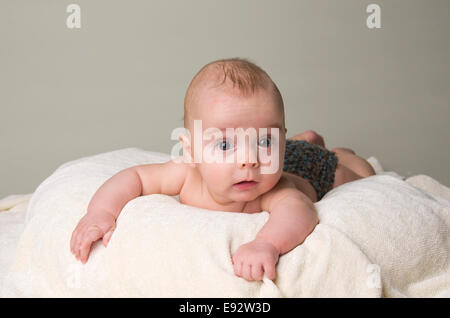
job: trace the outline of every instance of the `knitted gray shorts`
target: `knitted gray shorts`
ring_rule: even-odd
[[[337,167],[338,159],[335,153],[315,144],[312,144],[302,140],[293,140],[287,139],[284,162],[283,171],[297,175],[304,178],[310,182],[316,191],[319,200],[329,191],[332,189],[335,173]]]

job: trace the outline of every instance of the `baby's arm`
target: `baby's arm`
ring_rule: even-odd
[[[104,246],[106,247],[115,228],[115,222],[126,203],[133,199],[142,195],[148,195],[157,193],[171,195],[176,195],[180,192],[185,180],[187,169],[185,163],[177,163],[171,161],[161,164],[150,164],[135,166],[121,171],[116,174],[105,182],[97,191],[92,198],[87,208],[87,212],[80,221],[72,234],[70,246],[72,252],[82,263],[86,263],[92,243],[102,238]]]
[[[296,189],[292,182],[286,179],[282,179],[276,187],[262,197],[261,201],[262,209],[271,213],[270,214],[268,221],[261,229],[254,240],[241,246],[232,257],[235,272],[237,276],[241,276],[247,280],[261,280],[265,272],[269,279],[274,279],[276,276],[275,266],[278,261],[279,255],[286,253],[303,242],[308,235],[312,232],[318,222],[318,218],[316,210],[311,200],[304,194],[300,191]]]

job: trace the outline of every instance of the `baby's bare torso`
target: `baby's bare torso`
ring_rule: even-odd
[[[264,196],[269,194],[274,191],[275,187],[253,200],[245,202],[236,202],[227,206],[222,205],[213,200],[207,191],[200,174],[194,169],[190,169],[189,173],[187,173],[185,181],[179,195],[179,199],[181,203],[188,205],[211,210],[236,212],[249,213],[257,213],[263,211],[261,203]],[[307,195],[313,202],[317,202],[317,196],[315,191],[311,184],[306,180],[300,177],[287,173],[283,172],[279,182],[284,182],[282,183],[293,185],[300,191]]]
[[[201,208],[220,211],[251,213],[261,212],[261,196],[260,196],[254,200],[246,202],[241,202],[241,204],[230,204],[227,208],[213,200],[207,191],[200,174],[194,169],[190,169],[189,173],[187,173],[185,181],[179,195],[180,202],[184,204]]]

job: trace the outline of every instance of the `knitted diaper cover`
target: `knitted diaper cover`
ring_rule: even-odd
[[[338,160],[335,152],[330,151],[318,145],[309,143],[303,140],[293,140],[287,139],[284,162],[283,171],[297,175],[304,178],[310,182],[316,191],[319,200],[329,191],[331,190],[334,182],[334,178]]]

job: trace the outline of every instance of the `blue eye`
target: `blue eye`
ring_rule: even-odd
[[[272,143],[271,137],[268,136],[268,137],[261,138],[259,141],[259,146],[268,148],[269,147],[273,144]]]
[[[233,144],[229,142],[226,140],[222,140],[217,143],[217,146],[220,150],[225,151],[226,151],[233,148]]]

